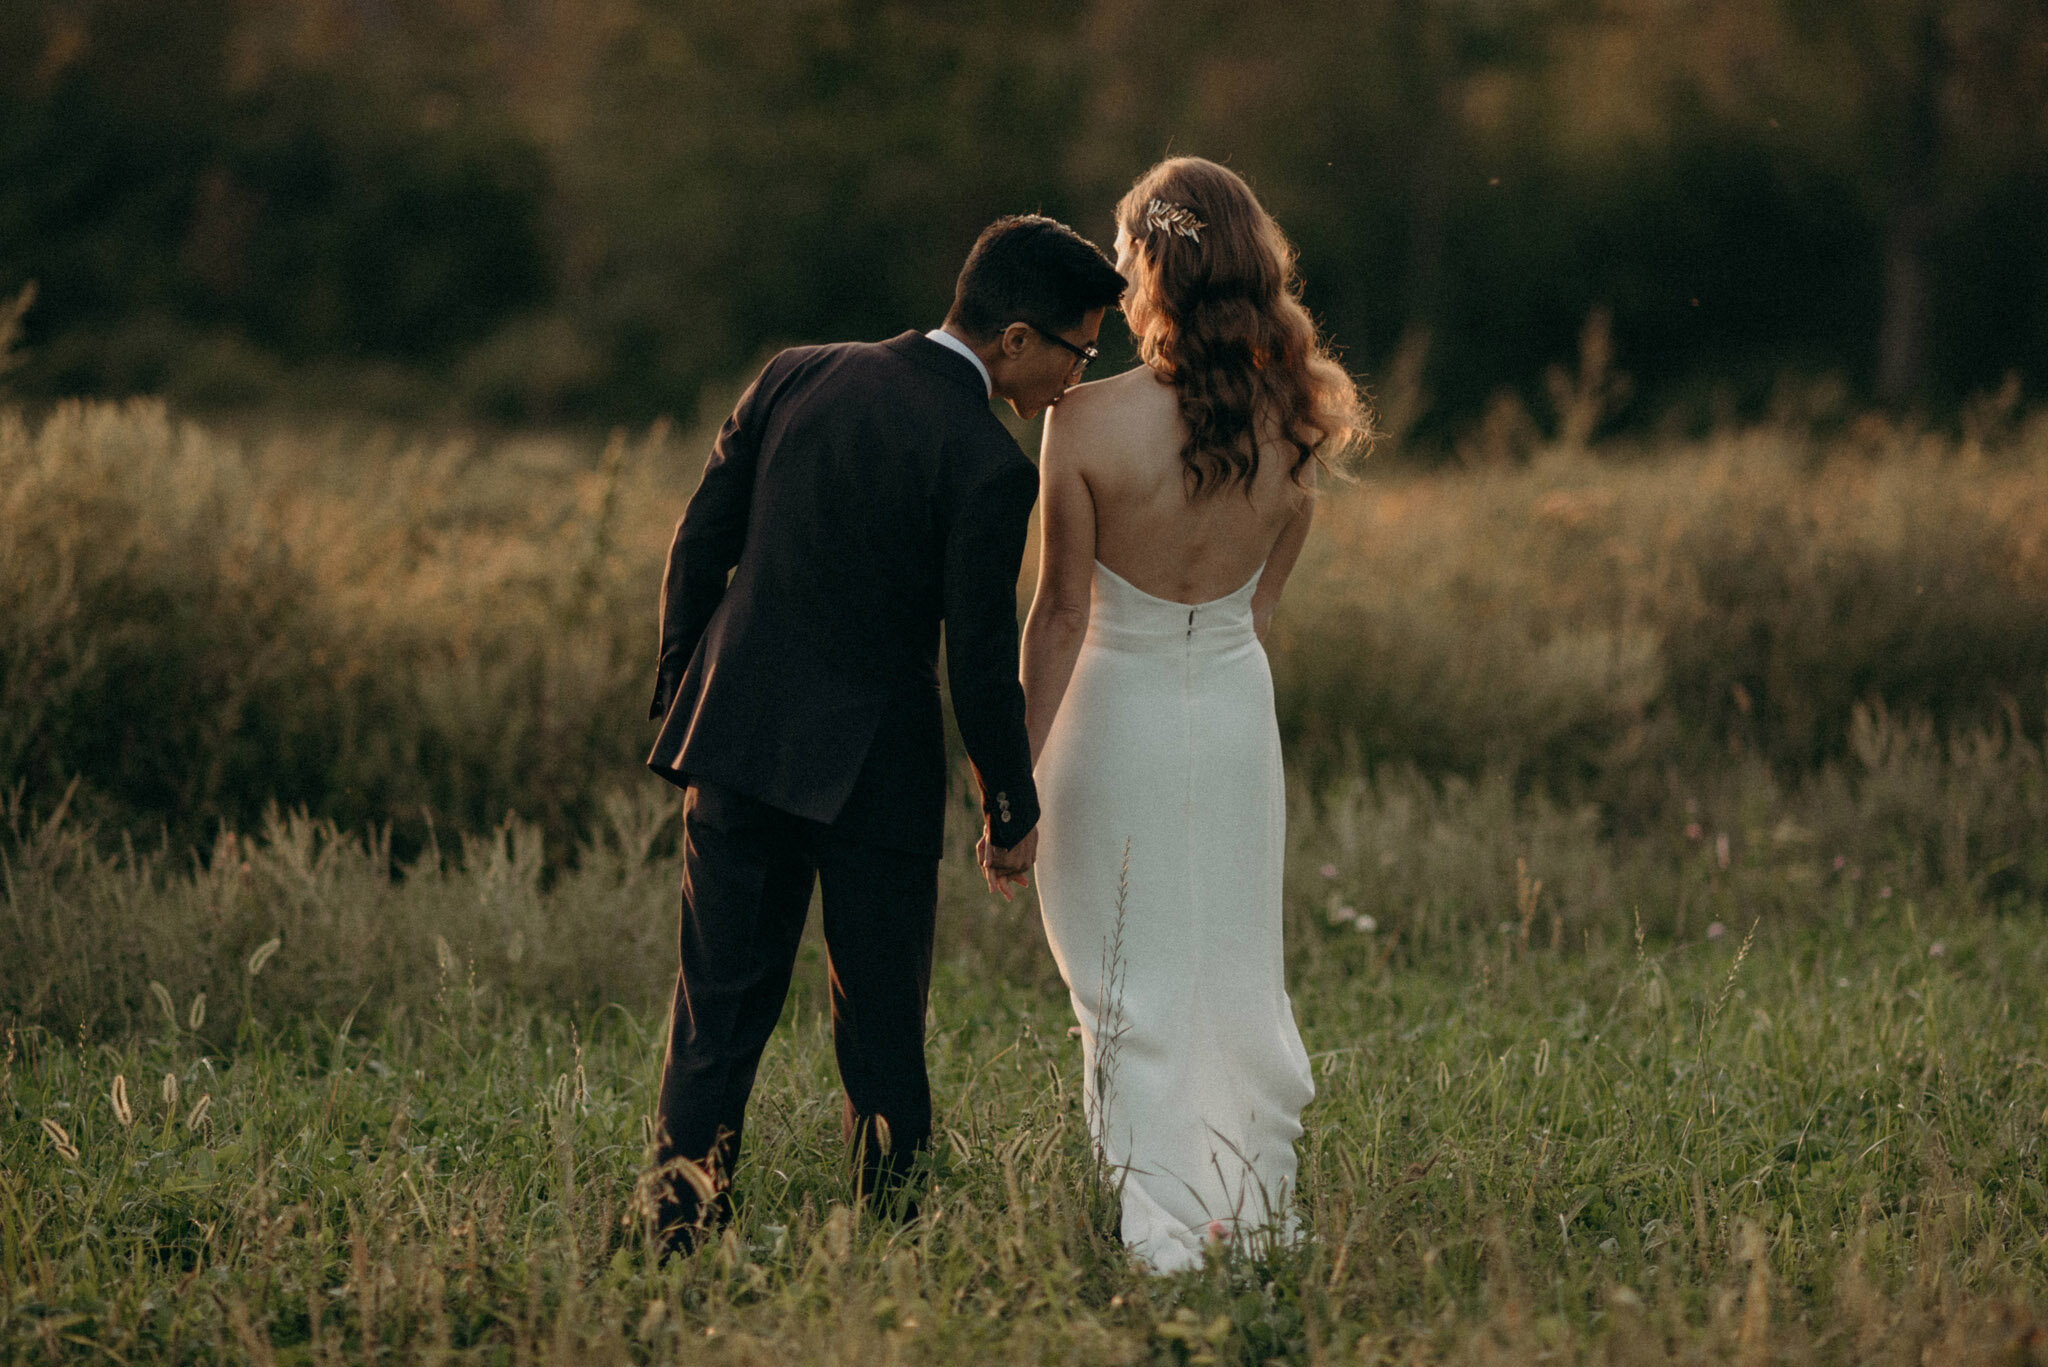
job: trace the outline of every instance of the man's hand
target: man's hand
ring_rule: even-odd
[[[977,845],[976,853],[989,888],[1007,901],[1011,900],[1015,892],[1029,886],[1028,873],[1035,860],[1039,833],[1034,826],[1016,846],[1008,849],[994,846],[985,830]]]

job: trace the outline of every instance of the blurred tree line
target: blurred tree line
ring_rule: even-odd
[[[960,257],[982,223],[1002,212],[1043,209],[1106,242],[1114,197],[1160,154],[1199,151],[1244,171],[1301,246],[1310,302],[1369,380],[1403,360],[1401,425],[1448,433],[1506,385],[1537,395],[1546,365],[1573,355],[1588,314],[1605,309],[1618,362],[1635,380],[1623,420],[1701,421],[1764,406],[1787,376],[1840,376],[1857,398],[1941,408],[2014,372],[2036,387],[2048,370],[2048,7],[2031,0],[1176,0],[12,0],[0,10],[0,305],[37,286],[8,383],[19,395],[162,392],[198,408],[285,402],[550,424],[692,413],[701,395],[787,341],[883,335],[941,317]]]

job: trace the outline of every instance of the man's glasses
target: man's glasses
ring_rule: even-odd
[[[1084,372],[1088,365],[1099,357],[1099,348],[1093,345],[1079,346],[1052,332],[1027,321],[1026,325],[1030,327],[1042,337],[1054,343],[1072,354],[1077,360],[1070,373]]]

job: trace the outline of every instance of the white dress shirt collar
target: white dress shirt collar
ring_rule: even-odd
[[[992,378],[986,365],[965,342],[942,328],[926,332],[927,338],[960,354],[972,363],[984,382],[985,389],[992,397]]]

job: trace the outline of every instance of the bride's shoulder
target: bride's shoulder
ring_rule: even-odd
[[[1119,374],[1081,384],[1067,390],[1054,409],[1056,424],[1069,429],[1084,428],[1095,430],[1128,425],[1159,406],[1163,400],[1169,409],[1173,406],[1173,391],[1170,386],[1162,384],[1148,367],[1140,365]]]

